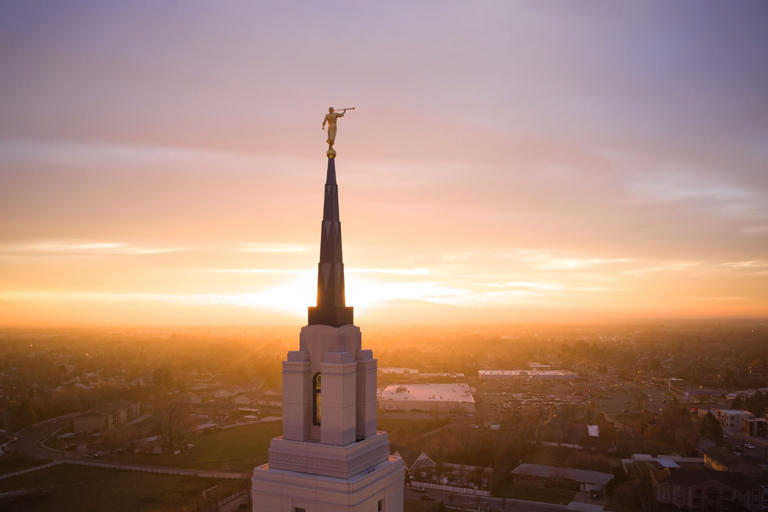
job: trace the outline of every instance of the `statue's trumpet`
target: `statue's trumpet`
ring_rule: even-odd
[[[355,110],[355,107],[351,107],[349,108],[337,109],[335,110],[340,110],[346,112],[344,111],[351,110]]]

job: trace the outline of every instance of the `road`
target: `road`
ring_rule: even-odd
[[[122,470],[137,471],[149,473],[183,475],[219,479],[250,479],[250,474],[213,471],[165,466],[158,466],[137,464],[115,463],[104,461],[97,461],[87,457],[87,455],[57,450],[45,447],[42,443],[66,426],[74,415],[70,414],[41,422],[29,427],[18,434],[19,439],[14,443],[13,448],[20,454],[34,458],[51,460],[52,462],[31,468],[0,476],[0,479],[4,479],[60,464],[71,464]]]
[[[49,449],[41,446],[41,443],[49,438],[58,431],[66,426],[74,414],[71,414],[51,419],[33,425],[22,431],[18,434],[19,440],[14,443],[13,448],[19,453],[34,458],[59,460],[64,459],[79,458],[78,454],[70,454]]]
[[[216,471],[190,469],[165,466],[158,466],[131,464],[122,464],[97,461],[75,460],[65,460],[61,459],[45,464],[11,473],[0,475],[0,480],[11,478],[35,471],[65,464],[78,465],[111,469],[143,472],[148,473],[192,476],[200,478],[223,479],[237,479],[246,480],[250,478],[250,475],[243,473],[220,472]]]
[[[567,506],[522,500],[473,496],[432,489],[421,491],[415,491],[407,486],[405,494],[407,499],[423,499],[424,495],[436,501],[441,501],[450,507],[476,511],[476,510],[492,512],[547,512],[571,510]]]
[[[71,464],[151,473],[185,475],[207,478],[226,479],[250,479],[250,474],[232,473],[163,466],[117,463],[93,460],[81,454],[59,451],[44,447],[42,443],[66,426],[72,415],[67,415],[38,423],[19,433],[19,439],[15,444],[15,449],[21,454],[32,457],[52,460],[52,462],[33,468],[28,468],[12,474],[1,475],[0,479],[8,478],[40,469],[61,464]],[[473,496],[433,489],[418,492],[406,486],[405,494],[408,499],[421,499],[428,497],[436,501],[441,501],[450,507],[475,511],[500,512],[548,512],[569,510],[565,505],[561,505],[521,500]]]

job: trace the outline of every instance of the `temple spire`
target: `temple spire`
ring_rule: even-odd
[[[344,271],[342,253],[341,226],[339,219],[338,190],[335,172],[335,158],[328,158],[327,176],[325,187],[323,218],[321,230],[320,259],[318,267],[317,307],[309,307],[308,320],[309,325],[321,324],[336,327],[353,323],[353,307],[346,307],[345,298]]]

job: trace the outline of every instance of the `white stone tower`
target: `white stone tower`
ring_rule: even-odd
[[[309,324],[301,329],[299,350],[288,352],[287,360],[283,362],[283,435],[271,441],[268,463],[254,469],[252,481],[253,512],[403,512],[404,464],[400,456],[390,456],[388,435],[376,428],[376,399],[377,363],[370,350],[361,350],[361,330],[353,324],[353,308],[345,306],[344,275],[335,166],[335,158],[328,158],[321,238],[317,307],[309,307]]]

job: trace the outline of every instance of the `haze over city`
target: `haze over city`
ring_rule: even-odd
[[[257,0],[67,0],[55,2],[6,2],[0,5],[0,511],[24,512],[768,512],[768,1],[556,0],[265,2]]]
[[[362,322],[455,323],[598,318],[764,316],[768,310],[768,183],[766,179],[768,11],[761,2],[608,2],[368,3],[130,2],[7,3],[0,20],[0,324],[6,326],[294,324],[314,301],[324,159],[320,123],[328,105],[358,107],[340,122],[338,152],[348,298]]]

